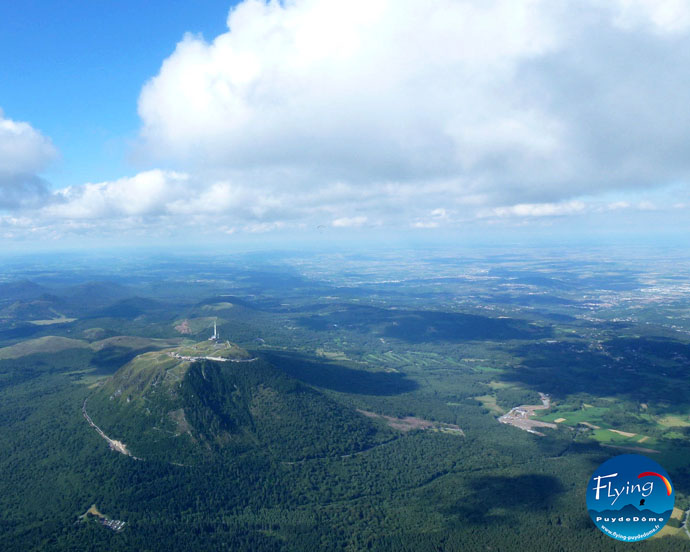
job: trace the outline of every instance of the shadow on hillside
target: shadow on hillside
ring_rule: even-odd
[[[450,506],[444,509],[444,514],[458,516],[465,522],[476,524],[492,524],[511,521],[506,511],[535,512],[543,512],[552,508],[558,495],[564,491],[562,484],[557,478],[538,474],[526,474],[514,477],[506,476],[483,476],[472,479],[467,485],[471,492]]]
[[[400,317],[385,328],[384,333],[386,337],[396,338],[413,343],[441,341],[492,340],[537,339],[552,336],[552,329],[532,326],[522,320],[493,318],[469,314],[416,311]]]
[[[297,353],[284,352],[262,353],[262,356],[270,363],[290,376],[307,384],[335,391],[356,394],[381,395],[394,395],[412,391],[418,388],[418,384],[400,373],[371,372],[349,368],[341,365],[324,361],[320,359]]]
[[[363,333],[376,332],[386,337],[398,339],[411,343],[448,341],[457,342],[472,340],[489,340],[538,339],[552,336],[553,332],[551,328],[532,325],[521,319],[497,318],[465,313],[413,310],[390,310],[367,306],[353,306],[349,305],[324,315],[312,315],[298,319],[299,325],[314,331],[330,331],[342,329]]]
[[[564,341],[549,343],[528,343],[514,349],[514,356],[522,359],[521,365],[508,366],[499,379],[507,382],[523,384],[532,389],[551,394],[557,399],[571,394],[584,393],[600,397],[619,397],[645,403],[650,402],[666,405],[667,412],[684,412],[690,403],[690,390],[687,385],[687,360],[690,356],[690,345],[669,339],[655,338],[620,338],[603,342],[603,350],[592,349],[584,344]]]
[[[159,318],[167,316],[167,311],[164,304],[158,301],[151,299],[139,297],[133,297],[121,300],[92,312],[87,316],[82,317],[83,319],[106,318],[118,318],[132,320],[142,315],[157,315]]]
[[[23,339],[31,338],[36,336],[36,334],[42,333],[46,333],[46,328],[38,325],[23,325],[18,327],[0,330],[0,340],[2,341],[6,340]]]
[[[107,347],[95,353],[91,360],[91,364],[98,368],[98,373],[113,373],[136,357],[141,354],[155,349],[154,347],[132,350],[134,349],[118,346]]]

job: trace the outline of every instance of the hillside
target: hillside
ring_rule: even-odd
[[[319,392],[292,379],[270,364],[233,344],[205,341],[137,356],[114,374],[88,401],[88,412],[95,423],[111,438],[123,442],[134,456],[146,459],[188,464],[208,460],[223,454],[238,454],[259,448],[280,461],[297,461],[307,458],[350,454],[373,445],[377,437],[386,438],[373,422],[350,408],[342,406]]]
[[[102,364],[104,359],[109,356],[115,359],[126,353],[135,352],[143,352],[153,349],[161,349],[177,344],[180,340],[170,340],[136,337],[138,336],[115,336],[89,343],[88,341],[60,336],[49,335],[37,338],[25,340],[10,346],[0,348],[0,359],[18,358],[39,353],[55,353],[70,349],[90,349],[99,354],[92,359],[92,363],[97,366]]]
[[[53,353],[69,349],[89,348],[89,344],[82,340],[75,339],[56,336],[47,336],[39,338],[27,340],[11,346],[0,348],[0,359],[12,359],[38,353]]]

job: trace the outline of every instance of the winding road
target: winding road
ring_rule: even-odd
[[[219,357],[205,356],[200,357],[184,356],[178,353],[174,352],[170,352],[169,355],[174,358],[181,360],[195,362],[193,361],[208,360],[218,362],[226,362],[245,363],[257,361],[259,357],[255,357],[247,359],[232,359]]]

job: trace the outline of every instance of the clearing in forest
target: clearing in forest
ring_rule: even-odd
[[[486,408],[495,414],[501,415],[505,413],[505,410],[498,405],[496,401],[496,397],[493,395],[484,395],[480,396],[472,397],[481,403],[484,408]]]
[[[613,429],[609,429],[609,431],[616,433],[625,437],[634,437],[638,434],[634,433],[626,432],[619,430]]]
[[[551,405],[550,398],[548,395],[540,392],[539,394],[542,401],[542,405],[521,405],[510,410],[510,412],[502,416],[497,420],[501,423],[508,424],[528,432],[541,436],[546,435],[534,429],[536,427],[556,429],[557,424],[530,419],[534,415],[536,411],[549,409]]]
[[[457,425],[430,421],[410,416],[399,418],[383,415],[368,411],[357,409],[358,412],[370,418],[380,419],[384,420],[389,427],[403,432],[407,432],[413,430],[426,430],[437,431],[456,434],[464,436],[463,430]]]

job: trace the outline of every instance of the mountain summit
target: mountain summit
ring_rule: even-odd
[[[211,340],[140,355],[118,370],[87,402],[88,413],[95,424],[110,438],[123,443],[134,456],[144,459],[189,464],[201,462],[223,454],[238,454],[260,448],[282,460],[292,461],[312,457],[349,454],[370,446],[377,431],[373,423],[352,409],[342,406],[318,391],[291,378],[275,367],[232,343]]]

